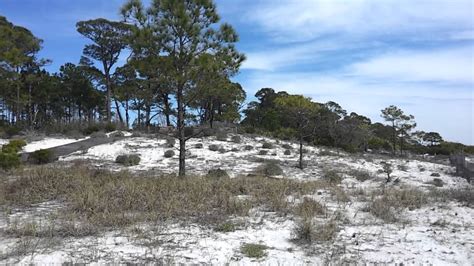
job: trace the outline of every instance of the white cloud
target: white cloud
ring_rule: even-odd
[[[380,0],[376,1],[370,0],[282,0],[278,1],[264,1],[248,12],[245,20],[257,23],[277,39],[284,41],[306,40],[332,33],[358,35],[371,35],[375,34],[390,35],[409,33],[419,35],[433,29],[437,31],[456,29],[460,31],[473,30],[473,2],[469,0],[459,0],[455,1],[445,0]]]
[[[423,51],[401,51],[391,52],[387,54],[370,59],[364,62],[354,64],[351,68],[351,74],[366,78],[377,79],[395,80],[401,82],[430,82],[467,83],[474,86],[474,47],[464,47],[448,49],[442,49]]]

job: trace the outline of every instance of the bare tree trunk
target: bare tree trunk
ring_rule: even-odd
[[[303,169],[303,138],[300,134],[299,142],[300,146],[299,147],[299,168],[302,169]]]
[[[184,122],[185,114],[185,110],[183,100],[183,86],[180,86],[177,91],[177,96],[176,94],[177,100],[178,110],[177,125],[178,129],[179,147],[179,171],[178,175],[183,178],[186,174],[185,165],[185,154],[186,150],[185,143],[186,142],[184,129],[185,125],[185,120]]]

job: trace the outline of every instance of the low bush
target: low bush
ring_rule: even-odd
[[[268,153],[268,151],[266,150],[260,150],[258,154],[261,155],[267,155]]]
[[[169,138],[166,138],[166,145],[169,149],[170,148],[174,147],[176,143],[176,139],[171,137],[167,137]]]
[[[110,133],[108,132],[113,132],[113,131],[117,130],[117,128],[116,124],[110,123],[106,123],[108,124],[105,124],[104,128],[105,132]]]
[[[214,151],[219,151],[220,147],[220,146],[215,144],[211,144],[210,146],[209,144],[209,150]]]
[[[438,173],[433,173],[429,176],[436,177],[440,177],[440,174]]]
[[[223,154],[224,153],[228,152],[227,151],[224,147],[220,147],[218,151],[219,151],[219,153]]]
[[[54,200],[64,201],[64,208],[60,209],[58,215],[73,223],[89,228],[117,229],[141,223],[166,219],[175,219],[179,221],[195,222],[204,225],[215,225],[223,223],[233,216],[247,216],[250,209],[263,207],[280,215],[287,215],[292,207],[286,199],[290,196],[313,194],[319,189],[327,188],[325,183],[313,181],[303,182],[294,180],[276,179],[259,176],[214,179],[206,177],[178,178],[174,176],[134,175],[127,172],[111,172],[104,170],[81,167],[54,167],[34,166],[18,173],[15,179],[10,182],[4,182],[0,187],[0,198],[5,206],[24,206]]]
[[[326,150],[325,149],[321,150],[318,154],[320,156],[338,156],[338,154],[329,150]]]
[[[18,168],[21,164],[20,156],[18,154],[14,153],[6,153],[2,151],[0,151],[0,168],[4,170],[9,170],[14,168]]]
[[[172,150],[167,150],[166,152],[165,150],[164,157],[166,158],[170,158],[174,156],[175,154],[176,153]]]
[[[194,147],[197,149],[202,149],[203,148],[203,144],[201,143],[196,143]]]
[[[297,205],[295,209],[295,213],[301,217],[306,218],[312,218],[316,215],[321,215],[325,213],[325,208],[318,202],[313,199],[306,197],[305,197],[302,202]]]
[[[231,137],[231,141],[234,143],[241,143],[241,141],[242,141],[240,136],[236,135],[235,135]]]
[[[264,245],[258,244],[245,244],[241,246],[241,253],[247,257],[254,258],[261,258],[266,256],[267,255],[266,250],[268,247]]]
[[[132,154],[128,155],[121,155],[117,156],[115,162],[121,164],[125,166],[132,166],[137,165],[139,164],[141,159],[139,155],[135,154]]]
[[[421,207],[428,202],[428,195],[422,191],[415,189],[391,189],[385,191],[382,195],[378,197],[374,197],[371,203],[367,207],[367,209],[370,213],[386,222],[395,222],[399,220],[400,214],[402,210],[407,209],[411,210],[416,209]]]
[[[240,150],[239,149],[234,147],[234,148],[231,149],[232,152],[239,152]]]
[[[474,191],[472,188],[468,187],[469,188],[447,189],[436,189],[430,192],[429,196],[436,201],[445,202],[452,200],[454,200],[463,203],[468,205],[466,206],[474,206]]]
[[[101,131],[96,131],[98,132],[93,132],[90,136],[93,138],[107,138],[107,137],[106,133],[105,133]]]
[[[272,144],[268,142],[264,142],[262,145],[262,149],[272,149],[273,147],[273,145]]]
[[[284,151],[284,155],[291,155],[291,151],[288,149]]]
[[[365,181],[373,179],[373,177],[371,173],[369,171],[365,170],[353,169],[348,174],[353,177],[357,180],[361,182],[365,182]]]
[[[202,130],[202,134],[205,138],[206,137],[214,136],[216,134],[216,130],[212,128],[205,128]]]
[[[261,167],[259,172],[264,175],[266,176],[270,176],[283,175],[284,172],[278,164],[274,162],[267,162]]]
[[[307,244],[315,242],[323,242],[328,241],[333,239],[338,231],[338,227],[335,221],[332,219],[324,223],[319,224],[315,224],[311,219],[302,219],[297,221],[293,230],[294,240],[298,242],[306,243]]]
[[[442,179],[438,178],[435,178],[430,182],[429,183],[437,187],[443,187],[444,185],[444,181],[443,183]]]
[[[17,153],[21,151],[24,146],[26,146],[26,141],[25,141],[21,139],[12,139],[14,140],[10,140],[9,143],[2,146],[2,152],[7,153]]]
[[[327,181],[332,184],[340,184],[342,180],[342,176],[336,171],[334,170],[325,170],[323,174],[323,179],[325,179]]]
[[[283,149],[289,150],[293,149],[292,145],[288,144],[283,144],[281,145]]]
[[[244,148],[244,150],[249,151],[254,149],[255,148],[251,145],[246,145]]]
[[[83,130],[83,134],[86,135],[91,135],[92,133],[100,131],[100,129],[98,125],[91,125],[87,127]]]
[[[48,149],[42,149],[35,151],[30,154],[29,153],[28,161],[34,164],[45,164],[53,162],[55,158],[54,152],[52,150]]]
[[[220,224],[215,227],[215,231],[220,232],[226,233],[228,232],[232,232],[236,231],[237,228],[235,224],[231,222],[225,222]]]
[[[216,135],[216,139],[219,141],[227,141],[228,135],[227,137],[227,133],[223,132],[218,132]]]
[[[401,171],[406,172],[408,171],[408,167],[405,165],[397,165],[397,169]]]
[[[217,178],[229,178],[229,176],[227,172],[226,171],[219,168],[215,169],[213,169],[209,170],[207,175],[208,177]]]

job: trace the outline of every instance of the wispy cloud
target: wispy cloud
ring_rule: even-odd
[[[333,33],[363,36],[382,35],[416,34],[420,35],[436,30],[439,34],[456,29],[461,31],[472,30],[473,20],[473,2],[469,0],[446,1],[440,0],[384,0],[380,1],[360,0],[278,0],[276,1],[263,1],[254,8],[249,10],[245,19],[258,23],[272,36],[277,40],[284,41],[306,40]],[[464,29],[459,29],[460,25]]]

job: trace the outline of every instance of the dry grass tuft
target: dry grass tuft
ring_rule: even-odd
[[[76,221],[85,226],[71,231],[83,230],[87,232],[95,231],[88,227],[108,227],[112,228],[128,226],[136,223],[169,219],[175,219],[206,224],[214,224],[219,223],[231,216],[247,216],[250,209],[257,207],[284,215],[290,213],[292,205],[286,200],[290,196],[298,197],[313,193],[327,184],[319,182],[301,182],[284,179],[277,179],[257,176],[253,177],[223,178],[193,177],[181,178],[165,176],[159,177],[141,175],[135,176],[126,172],[113,173],[103,170],[92,170],[84,168],[67,168],[37,167],[17,173],[18,177],[8,182],[4,181],[0,183],[0,201],[4,207],[9,206],[28,206],[32,204],[56,200],[64,203],[65,207],[60,210],[60,217],[69,217],[65,220]]]

